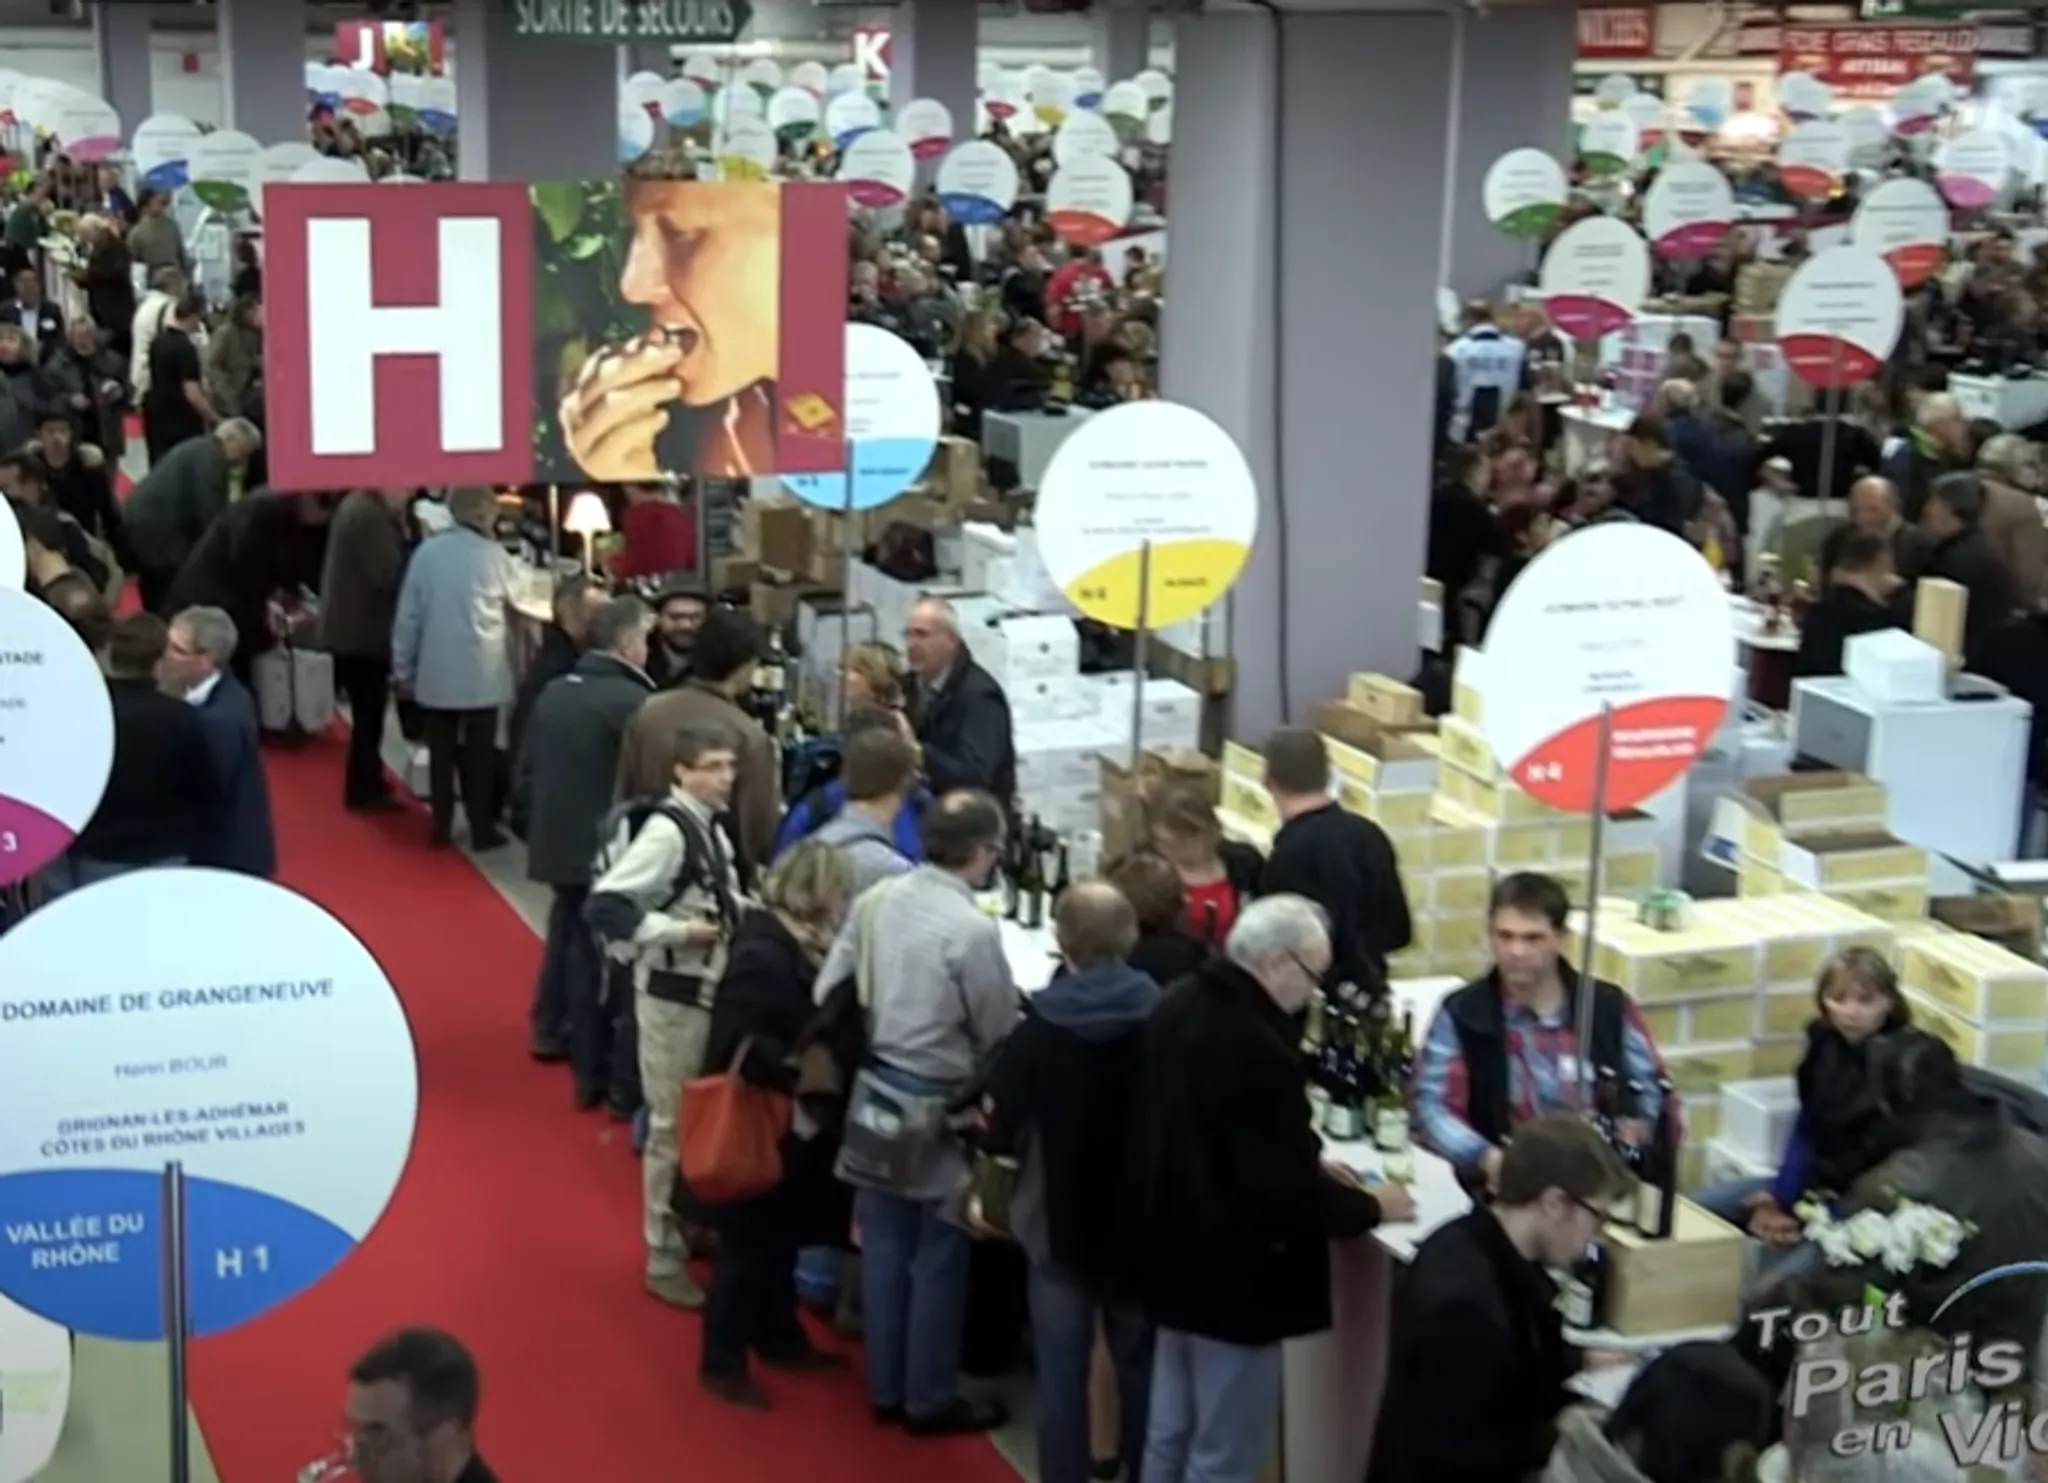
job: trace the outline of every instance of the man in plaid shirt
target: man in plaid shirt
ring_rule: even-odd
[[[1432,1021],[1421,1052],[1413,1092],[1416,1121],[1426,1142],[1456,1166],[1492,1181],[1514,1128],[1540,1116],[1582,1108],[1583,1056],[1590,1055],[1594,1068],[1607,1068],[1632,1095],[1620,1105],[1622,1137],[1640,1140],[1658,1116],[1663,1062],[1635,1003],[1613,985],[1583,977],[1561,959],[1569,902],[1557,880],[1537,873],[1516,873],[1499,881],[1488,908],[1496,967],[1447,998]],[[1582,1051],[1577,1034],[1579,995],[1594,994],[1592,1044]]]

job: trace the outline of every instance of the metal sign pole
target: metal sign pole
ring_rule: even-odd
[[[1828,380],[1823,390],[1822,403],[1824,420],[1816,495],[1820,503],[1820,513],[1824,523],[1829,517],[1835,464],[1838,450],[1838,425],[1841,415],[1841,384],[1843,341],[1839,335],[1832,337]],[[1813,585],[1816,591],[1825,579],[1825,573],[1814,572]]]
[[[1150,590],[1152,566],[1152,544],[1149,539],[1140,543],[1136,621],[1133,636],[1132,666],[1133,672],[1132,732],[1130,775],[1134,785],[1139,774],[1143,751],[1144,686],[1148,664],[1150,613]]]
[[[848,705],[846,676],[852,643],[853,598],[851,576],[856,560],[853,458],[849,456],[846,490],[842,513],[841,552],[840,640],[837,659],[839,674],[835,687],[836,701],[835,734],[844,739]]]
[[[1596,976],[1598,915],[1602,886],[1608,785],[1613,745],[1613,706],[1603,702],[1600,712],[1596,746],[1585,919],[1581,955],[1581,989],[1575,1009],[1575,1052],[1578,1064],[1578,1099],[1581,1110],[1592,1110],[1594,1068],[1591,1061],[1595,996],[1590,987]]]
[[[181,1162],[173,1161],[165,1165],[161,1185],[163,1318],[169,1365],[169,1397],[170,1483],[191,1483],[191,1474],[187,1345],[190,1330],[185,1175]]]

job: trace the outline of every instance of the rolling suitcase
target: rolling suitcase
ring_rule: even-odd
[[[297,741],[326,731],[335,719],[336,707],[332,657],[326,653],[299,647],[288,630],[277,647],[258,655],[252,662],[252,679],[255,687],[259,726],[266,732]]]

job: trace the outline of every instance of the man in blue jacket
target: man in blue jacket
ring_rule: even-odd
[[[220,787],[211,820],[190,863],[268,878],[276,874],[276,842],[254,704],[250,693],[228,670],[240,639],[233,619],[218,607],[196,606],[181,611],[171,624],[163,664],[164,680],[198,712]]]
[[[847,786],[836,773],[827,781],[804,787],[786,810],[773,842],[771,859],[778,859],[800,840],[806,839],[840,816],[849,800]],[[930,787],[918,781],[898,809],[891,829],[892,843],[898,853],[913,864],[923,859],[920,820],[932,796]],[[839,757],[834,758],[835,765],[852,739],[866,730],[902,734],[907,730],[900,712],[866,706],[849,709],[839,743]]]

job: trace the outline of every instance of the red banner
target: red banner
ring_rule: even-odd
[[[265,199],[268,449],[271,484],[279,489],[400,488],[414,485],[649,482],[667,473],[719,477],[844,470],[846,203],[844,186],[599,180],[591,183],[269,186]]]
[[[1622,59],[1651,57],[1655,52],[1655,13],[1651,7],[1599,7],[1579,10],[1577,17],[1577,56],[1584,59]]]
[[[1922,75],[1941,71],[1965,88],[1972,83],[1979,31],[1975,25],[1925,26],[1785,25],[1779,35],[1779,71],[1804,72],[1830,87],[1839,98],[1885,98]]]

